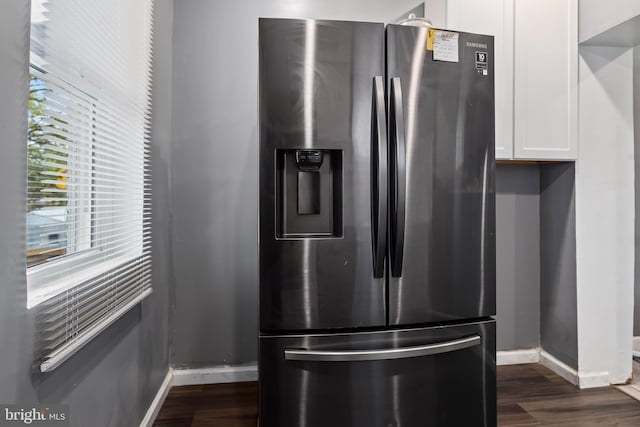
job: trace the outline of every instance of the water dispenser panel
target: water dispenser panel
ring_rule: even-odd
[[[321,237],[342,237],[342,150],[308,149],[281,149],[276,151],[276,199],[277,225],[276,232],[278,238]]]

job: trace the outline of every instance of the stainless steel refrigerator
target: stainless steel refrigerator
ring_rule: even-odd
[[[463,427],[496,426],[495,332],[495,251],[494,56],[493,37],[459,32],[430,31],[426,28],[373,23],[312,20],[263,19],[259,20],[259,272],[260,276],[259,397],[259,426],[264,427]]]

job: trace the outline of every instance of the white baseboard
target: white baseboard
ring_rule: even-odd
[[[257,364],[252,364],[193,369],[173,369],[173,386],[190,385],[210,384],[251,381],[257,381],[258,375]]]
[[[158,391],[146,413],[141,423],[140,422],[140,427],[152,427],[153,424],[172,386],[173,375],[173,371],[170,367]]]
[[[598,372],[593,372],[577,371],[543,350],[542,350],[540,355],[542,364],[566,380],[582,389],[601,387],[609,386],[610,384],[609,373],[604,371]]]
[[[524,364],[535,363],[539,363],[540,359],[540,348],[535,348],[531,349],[520,350],[502,351],[496,351],[496,363],[498,366],[507,365]]]
[[[572,384],[576,385],[581,389],[604,387],[609,386],[611,383],[608,372],[604,371],[593,372],[585,371],[579,371],[567,365],[555,357],[543,350],[540,351],[540,360],[541,364],[549,369]]]
[[[582,389],[601,387],[606,387],[612,385],[609,377],[609,373],[605,371],[599,372],[578,372],[579,380],[579,387]]]
[[[548,368],[558,375],[566,380],[572,384],[579,385],[579,380],[578,371],[572,368],[550,354],[543,350],[541,350],[540,355],[540,360],[542,365]]]

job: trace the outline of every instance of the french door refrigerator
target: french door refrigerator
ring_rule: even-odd
[[[489,36],[374,23],[311,20],[263,19],[259,20],[259,272],[260,276],[259,397],[259,426],[264,427],[353,427],[496,426],[495,342],[495,256],[495,198],[493,38]]]

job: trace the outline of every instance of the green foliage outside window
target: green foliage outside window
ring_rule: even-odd
[[[32,75],[30,79],[29,100],[27,167],[27,180],[28,184],[27,199],[27,211],[45,207],[58,206],[67,206],[66,193],[62,192],[48,194],[46,190],[56,188],[67,188],[65,183],[67,168],[66,161],[47,156],[47,152],[55,152],[56,147],[64,148],[63,143],[66,139],[64,128],[65,122],[59,118],[53,117],[47,114],[44,103],[48,89],[44,86],[42,81]],[[58,180],[60,184],[47,184],[42,181],[49,179]],[[63,152],[57,154],[66,157]],[[44,197],[49,197],[48,201]]]

